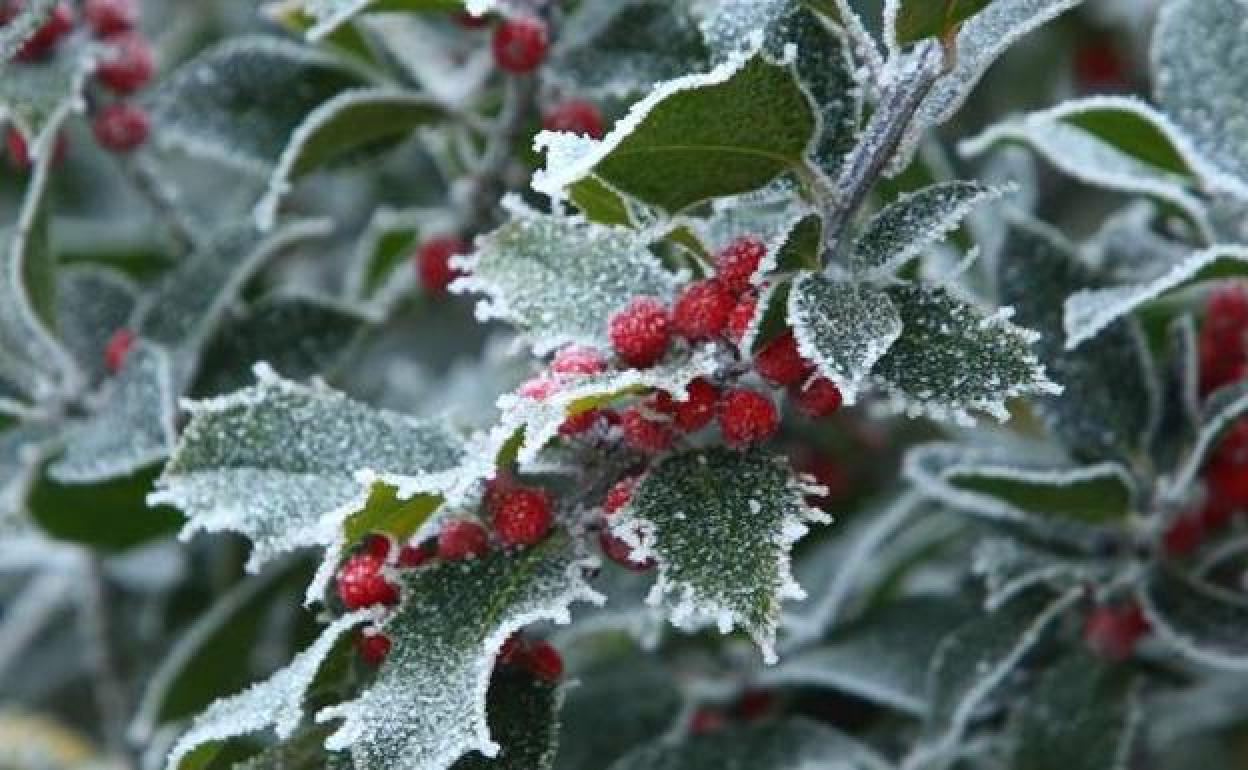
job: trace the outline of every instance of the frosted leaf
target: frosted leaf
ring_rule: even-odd
[[[167,274],[149,291],[145,293],[135,312],[134,327],[140,336],[168,347],[174,356],[175,386],[180,393],[196,369],[198,353],[214,332],[228,308],[238,297],[249,280],[275,255],[305,241],[326,236],[329,224],[326,220],[303,220],[286,224],[267,235],[260,235],[251,224],[238,224],[223,228],[209,239],[202,247]]]
[[[999,56],[1019,39],[1080,4],[1082,0],[995,0],[992,4],[963,24],[956,38],[957,56],[953,71],[939,78],[921,105],[890,170],[899,173],[908,163],[926,130],[946,122],[959,110],[979,81]]]
[[[367,38],[375,41],[386,55],[418,86],[420,92],[451,109],[470,110],[476,108],[482,89],[496,72],[489,45],[481,45],[475,36],[448,35],[444,22],[439,24],[439,16],[428,17],[409,13],[385,13],[360,18],[356,24]],[[390,2],[407,0],[384,0]]]
[[[65,454],[49,466],[49,476],[60,483],[90,483],[128,475],[167,457],[176,439],[175,424],[176,398],[171,359],[164,349],[140,340],[126,356],[123,368],[108,385],[93,415],[69,429]]]
[[[405,210],[382,207],[375,211],[357,242],[346,279],[345,296],[350,300],[363,302],[382,295],[391,295],[390,286],[403,280],[403,268],[418,244],[422,233],[436,228],[441,223],[433,212],[418,210]],[[405,289],[416,285],[408,273]]]
[[[962,142],[959,149],[964,155],[977,156],[1004,145],[1019,143],[1029,147],[1060,171],[1081,182],[1134,195],[1145,195],[1174,207],[1206,234],[1210,231],[1205,204],[1192,189],[1198,178],[1199,161],[1187,136],[1164,115],[1138,99],[1113,96],[1099,96],[1065,102],[1056,107],[999,123],[975,138]]]
[[[1075,349],[1084,342],[1095,337],[1114,322],[1151,302],[1199,283],[1223,280],[1248,275],[1248,247],[1221,245],[1191,254],[1155,280],[1142,284],[1101,289],[1083,289],[1069,296],[1065,302],[1064,326],[1067,349]]]
[[[1190,491],[1197,478],[1224,435],[1248,410],[1248,386],[1238,383],[1219,389],[1209,396],[1201,409],[1199,433],[1172,477],[1166,481],[1166,490],[1173,499],[1182,500]]]
[[[279,374],[289,379],[304,380],[314,376],[331,377],[338,373],[365,334],[378,319],[350,305],[314,295],[276,294],[265,298],[256,303],[247,314],[224,323],[204,349],[193,391],[194,396],[216,395],[240,389],[251,382],[253,365],[265,361]]]
[[[785,14],[793,10],[795,0],[715,0],[700,25],[701,32],[707,43],[719,58],[725,58],[738,53],[749,45],[749,38],[757,30],[766,30],[781,19]]]
[[[553,765],[561,731],[559,718],[564,692],[562,688],[537,679],[526,672],[505,666],[495,669],[487,697],[489,728],[492,738],[503,747],[496,757],[488,758],[479,753],[472,753],[462,758],[452,766],[452,770],[549,770]]]
[[[1061,388],[1050,381],[1032,347],[1038,335],[1011,323],[1007,312],[999,311],[991,316],[953,296],[946,289],[906,286],[887,291],[900,314],[904,330],[874,369],[873,379],[899,408],[912,415],[926,414],[934,418],[970,422],[970,410],[986,412],[1000,420],[1007,420],[1006,400],[1019,396],[1061,393]]]
[[[311,388],[281,380],[266,367],[257,369],[261,381],[255,386],[226,397],[190,404],[191,418],[149,502],[173,504],[188,514],[183,538],[200,531],[234,531],[248,536],[255,544],[247,566],[253,571],[275,556],[299,547],[326,545],[333,539],[340,516],[327,515],[358,501],[362,490],[354,475],[364,469],[411,474],[432,473],[452,468],[461,460],[461,440],[442,425],[373,409],[323,387]]]
[[[556,534],[537,546],[514,552],[495,551],[482,558],[456,563],[440,563],[406,576],[405,603],[381,625],[393,646],[372,683],[354,700],[325,708],[317,716],[317,721],[344,720],[325,744],[330,750],[349,750],[356,764],[365,767],[385,766],[397,770],[442,770],[470,751],[494,758],[502,748],[487,723],[487,691],[496,656],[505,640],[516,631],[541,619],[567,623],[572,602],[599,600],[581,576],[586,564],[567,537]]]
[[[926,684],[928,665],[942,639],[971,617],[970,608],[958,601],[935,598],[906,598],[885,604],[861,619],[840,628],[810,650],[788,658],[777,666],[761,672],[757,684],[768,687],[782,686],[799,688],[824,687],[911,715],[922,716],[928,711]]]
[[[534,175],[532,188],[553,197],[593,174],[617,190],[674,213],[709,199],[756,190],[789,171],[802,167],[819,123],[809,100],[789,66],[773,63],[760,53],[747,57],[735,57],[706,75],[690,75],[660,84],[645,98],[637,102],[601,141],[546,131],[537,136],[535,147],[549,151],[545,168]]]
[[[578,770],[605,766],[630,750],[671,729],[680,715],[684,700],[669,670],[649,656],[637,656],[622,660],[611,658],[587,671],[576,671],[580,685],[569,688],[562,713],[559,748],[554,767],[558,770]]]
[[[138,288],[125,274],[115,270],[92,265],[63,266],[57,273],[56,301],[57,335],[88,375],[90,381],[95,382],[107,376],[105,349],[113,334],[127,325],[137,301]]]
[[[1052,551],[1037,548],[1015,539],[989,538],[977,543],[971,558],[970,571],[983,580],[987,594],[985,605],[990,609],[1000,606],[1021,593],[1036,587],[1047,587],[1052,590],[1062,592],[1078,586],[1099,585],[1111,579],[1114,566],[1098,560],[1059,556]]]
[[[1180,572],[1172,566],[1160,565],[1152,570],[1138,591],[1140,602],[1152,630],[1158,640],[1190,662],[1217,669],[1236,671],[1248,671],[1248,640],[1243,631],[1248,625],[1248,604],[1242,595]]]
[[[648,240],[632,231],[539,215],[524,215],[477,239],[475,254],[457,261],[470,275],[456,280],[451,289],[459,293],[480,292],[488,296],[477,305],[478,320],[502,319],[518,326],[539,355],[573,342],[609,349],[608,324],[610,317],[636,296],[653,296],[665,301],[670,300],[678,287],[677,276],[667,271],[649,248]]]
[[[192,155],[238,169],[268,176],[297,128],[312,110],[340,92],[361,85],[363,77],[338,59],[310,47],[275,38],[240,37],[208,49],[170,75],[152,97],[154,137],[163,147],[180,149]]]
[[[1090,534],[1096,526],[1120,524],[1139,506],[1135,481],[1124,467],[1115,463],[1078,466],[1044,457],[1027,457],[997,446],[971,447],[948,443],[933,443],[910,450],[905,459],[904,475],[924,495],[952,507],[956,511],[1021,527],[1035,536],[1071,541]]]
[[[174,746],[166,764],[166,770],[190,770],[194,767],[193,754],[200,746],[273,729],[280,738],[289,738],[304,720],[304,701],[322,665],[342,635],[369,617],[366,611],[341,616],[327,627],[313,644],[294,658],[290,665],[262,681],[235,695],[218,700],[201,713]]]
[[[1248,100],[1244,73],[1248,71],[1248,43],[1243,35],[1248,25],[1248,8],[1239,0],[1177,0],[1163,6],[1155,29],[1152,53],[1156,97],[1161,106],[1190,136],[1206,162],[1199,165],[1211,185],[1242,197],[1248,197]]]
[[[274,226],[281,201],[290,193],[296,180],[321,168],[346,161],[360,162],[362,157],[393,146],[419,127],[445,117],[445,110],[427,97],[390,89],[358,89],[341,93],[312,110],[294,131],[270,175],[267,190],[255,207],[255,218],[258,229],[269,230]]]
[[[892,766],[870,748],[836,729],[802,718],[788,718],[784,720],[751,724],[728,731],[691,737],[678,744],[659,741],[630,753],[611,765],[608,770],[740,770],[759,768],[770,770],[805,770],[818,767],[833,770],[888,770]]]
[[[855,270],[878,275],[890,275],[901,269],[929,248],[942,241],[978,206],[1000,198],[1008,190],[991,188],[978,182],[953,181],[934,185],[905,195],[876,214],[868,223],[851,248],[850,263]]]
[[[57,0],[30,0],[17,9],[17,14],[0,27],[0,71],[8,76],[14,68],[12,58],[18,51],[39,29],[50,14]]]
[[[1040,332],[1039,352],[1051,377],[1065,388],[1062,395],[1033,400],[1033,406],[1049,428],[1076,457],[1093,460],[1125,457],[1148,445],[1155,429],[1160,399],[1160,388],[1150,352],[1134,320],[1116,325],[1074,351],[1064,350],[1062,300],[1077,290],[1094,284],[1092,275],[1076,255],[1073,246],[1052,229],[1030,220],[1018,219],[1011,224],[1004,253],[1011,257],[1001,261],[998,282],[1002,302],[1013,305],[1019,322]]]
[[[6,62],[7,57],[0,57],[0,122],[11,122],[26,139],[31,157],[37,158],[50,151],[54,144],[57,131],[71,113],[82,112],[84,108],[83,95],[87,79],[95,69],[95,48],[90,45],[64,45],[58,47],[49,57],[33,61],[23,61],[14,66]],[[0,34],[8,33],[10,25],[3,25]]]
[[[928,699],[931,707],[920,741],[901,765],[906,768],[924,767],[927,762],[943,757],[956,748],[975,713],[1039,642],[1047,629],[1081,598],[1082,587],[1057,596],[1043,589],[1028,590],[994,611],[979,615],[945,638],[934,654],[927,680]]]
[[[1192,250],[1190,245],[1167,237],[1156,232],[1154,226],[1161,214],[1150,201],[1136,201],[1108,217],[1090,241],[1084,244],[1084,256],[1095,271],[1106,276],[1107,280],[1116,283],[1144,283],[1158,278],[1176,264],[1184,260]]]
[[[751,236],[769,245],[769,258],[775,258],[775,246],[785,242],[796,224],[812,213],[809,205],[803,200],[793,184],[782,181],[756,192],[718,199],[712,202],[710,216],[692,221],[691,225],[700,239],[713,252],[718,252],[741,236]]]
[[[1132,766],[1133,754],[1143,713],[1131,671],[1102,660],[1089,651],[1081,651],[1058,661],[1041,675],[1029,695],[1014,714],[1010,728],[1014,741],[1013,756],[1009,766],[1017,770],[1125,770]]]
[[[10,518],[23,511],[28,491],[34,480],[42,455],[52,447],[59,434],[58,425],[29,421],[0,431],[0,527],[9,522]]]
[[[235,762],[230,765],[230,770],[355,770],[350,758],[341,752],[330,753],[323,750],[323,742],[328,732],[324,727],[301,730],[290,738],[267,748],[241,762]],[[191,757],[186,764],[194,764],[196,760]]]
[[[888,0],[884,12],[884,31],[886,44],[890,51],[900,50],[901,46],[929,38],[943,39],[949,33],[957,30],[960,25],[990,4],[994,0]]]
[[[653,0],[597,0],[581,4],[563,24],[549,66],[550,78],[589,98],[624,97],[692,71],[704,70],[711,59],[687,4]],[[660,48],[653,45],[656,40],[664,41]]]
[[[865,384],[871,371],[903,332],[902,321],[897,309],[886,293],[864,286],[833,281],[817,273],[808,273],[798,279],[789,296],[788,314],[803,357],[814,363],[820,374],[836,384],[847,404],[855,404],[859,389]]]
[[[989,286],[993,285],[1008,234],[1010,211],[1029,213],[1036,211],[1039,193],[1038,168],[1034,156],[1023,147],[1007,146],[992,152],[978,168],[977,178],[991,186],[1013,190],[1013,194],[986,203],[978,207],[967,216],[966,225],[975,245],[980,250],[979,263],[981,272]],[[920,158],[924,151],[921,147]]]
[[[761,648],[765,662],[775,663],[774,644],[782,600],[805,597],[790,573],[790,549],[807,531],[807,524],[829,519],[804,503],[804,489],[783,460],[758,449],[742,453],[716,449],[673,455],[651,470],[636,492],[631,506],[613,518],[613,530],[633,547],[632,558],[640,561],[652,556],[658,560],[658,579],[649,601],[669,607],[673,625],[691,628],[707,622],[717,623],[723,634],[740,624]]]
[[[295,0],[297,7],[313,21],[306,33],[308,42],[320,41],[359,14],[371,11],[449,11],[462,9],[461,0]],[[493,0],[469,0],[479,6],[487,5],[493,6]],[[485,9],[477,9],[476,14],[483,14]]]

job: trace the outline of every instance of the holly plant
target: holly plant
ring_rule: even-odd
[[[0,116],[9,167],[0,186],[0,674],[0,766],[22,768],[470,770],[700,769],[999,770],[1238,767],[1248,707],[1239,673],[1248,669],[1243,511],[1248,509],[1248,287],[1248,79],[1248,6],[1237,0],[499,0],[0,0]]]

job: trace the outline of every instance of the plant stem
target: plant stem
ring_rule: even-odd
[[[495,218],[498,201],[510,187],[508,178],[514,159],[514,147],[523,136],[537,113],[537,80],[530,76],[508,78],[506,88],[504,107],[489,136],[480,167],[471,180],[467,200],[467,209],[461,228],[471,236],[490,228]]]

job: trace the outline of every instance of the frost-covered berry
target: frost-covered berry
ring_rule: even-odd
[[[539,679],[552,684],[558,682],[563,675],[564,665],[561,655],[553,645],[543,639],[531,644],[520,656],[518,661],[522,667]]]
[[[776,431],[779,419],[775,404],[765,395],[756,391],[745,389],[734,389],[724,393],[719,402],[718,409],[718,419],[725,440],[730,446],[741,448],[767,439]]]
[[[395,553],[395,543],[394,538],[389,535],[382,533],[371,533],[365,537],[362,544],[363,550],[382,562],[389,562],[391,555]]]
[[[674,436],[671,424],[651,419],[640,410],[634,407],[624,411],[621,416],[621,426],[624,443],[629,447],[637,451],[650,454],[663,452],[671,448]]]
[[[493,523],[495,531],[503,543],[510,546],[531,545],[539,543],[549,530],[553,519],[552,507],[549,495],[543,490],[525,487],[518,487],[503,494],[497,502],[493,512]]]
[[[1083,631],[1084,642],[1096,653],[1110,660],[1121,661],[1131,656],[1139,640],[1149,629],[1149,623],[1136,603],[1120,607],[1101,606],[1095,608],[1088,614]]]
[[[751,236],[743,236],[736,239],[715,255],[716,276],[731,291],[737,294],[742,294],[750,288],[752,279],[766,253],[766,246],[759,240]]]
[[[126,153],[133,151],[146,142],[151,128],[151,120],[147,111],[136,105],[125,103],[116,103],[103,107],[93,121],[93,133],[101,147],[111,152]]]
[[[397,562],[399,567],[409,569],[420,567],[432,560],[436,554],[436,549],[422,543],[423,544],[408,544],[401,547],[398,553]]]
[[[679,335],[691,340],[702,340],[714,337],[723,332],[737,303],[735,295],[718,279],[711,279],[692,283],[678,297],[672,308],[672,329]]]
[[[97,37],[104,38],[132,29],[138,23],[138,0],[86,0],[83,7],[85,19]]]
[[[688,383],[686,388],[688,398],[683,401],[678,400],[666,392],[658,392],[652,402],[655,410],[671,416],[676,427],[685,432],[694,432],[708,425],[714,417],[720,390],[707,380],[699,377]]]
[[[95,73],[96,77],[107,87],[120,94],[129,94],[139,90],[149,83],[155,71],[155,62],[152,50],[147,41],[140,35],[132,33],[124,33],[108,39],[109,47],[100,60]]]
[[[801,383],[791,386],[795,404],[798,410],[805,415],[812,418],[821,418],[835,413],[841,406],[843,401],[841,393],[835,384],[823,377],[816,377],[803,384]]]
[[[585,100],[573,99],[560,103],[544,116],[543,127],[548,130],[584,135],[596,139],[602,138],[606,132],[603,117],[595,105]]]
[[[726,327],[726,331],[729,338],[738,345],[742,342],[757,311],[758,300],[756,296],[747,295],[736,304],[729,315]]]
[[[633,549],[626,542],[608,531],[602,531],[599,535],[599,541],[600,547],[605,555],[614,562],[634,572],[647,572],[657,565],[653,559],[647,559],[643,561],[635,561],[629,557]]]
[[[546,376],[538,376],[525,381],[518,387],[517,392],[520,396],[537,401],[543,401],[559,391],[559,382]]]
[[[551,365],[551,371],[557,374],[566,375],[590,375],[604,372],[608,366],[608,361],[606,355],[596,348],[582,345],[569,345],[556,353]]]
[[[123,328],[115,331],[106,345],[104,352],[105,365],[108,372],[115,375],[123,368],[126,359],[136,340],[136,335],[129,329]]]
[[[361,657],[365,662],[374,667],[380,666],[387,656],[392,646],[390,639],[381,632],[374,629],[366,629],[361,631],[356,640],[357,649]]]
[[[74,11],[67,2],[59,2],[54,6],[47,20],[22,46],[14,57],[21,62],[40,58],[47,54],[73,29],[75,22]],[[11,15],[24,6],[26,2],[20,1],[8,4],[4,19],[5,23]]]
[[[483,557],[489,550],[489,537],[485,529],[477,522],[466,520],[454,520],[446,523],[438,535],[437,556],[446,561],[456,561],[474,557]]]
[[[549,35],[547,25],[538,18],[513,18],[501,22],[495,31],[492,43],[493,54],[497,67],[512,74],[527,74],[538,68],[545,59],[549,45]]]
[[[350,557],[340,570],[337,579],[337,591],[344,605],[351,610],[378,605],[391,605],[398,602],[399,594],[397,587],[390,583],[382,572],[385,562],[368,552],[361,552]]]
[[[1198,514],[1185,514],[1174,520],[1163,534],[1162,543],[1166,554],[1174,558],[1181,558],[1191,555],[1200,545],[1204,538],[1204,526]]]
[[[591,409],[566,418],[559,428],[560,435],[567,437],[573,437],[585,434],[597,425],[604,417],[604,411],[597,409]]]
[[[451,282],[463,274],[450,264],[452,257],[468,253],[469,248],[467,243],[455,236],[439,236],[431,239],[422,244],[413,256],[422,287],[433,294],[444,294]]]
[[[761,377],[769,383],[778,387],[791,385],[805,379],[812,370],[812,366],[801,356],[793,333],[789,331],[770,343],[754,357],[753,361],[755,369]]]
[[[665,306],[658,299],[651,297],[639,297],[634,299],[623,309],[611,317],[608,330],[612,346],[624,361],[633,367],[644,368],[652,365],[662,358],[667,349],[671,334],[671,319]]]
[[[609,516],[615,514],[629,503],[640,480],[641,476],[630,476],[617,481],[608,492],[603,505],[604,513]]]

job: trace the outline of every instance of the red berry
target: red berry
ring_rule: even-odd
[[[1109,40],[1103,39],[1082,46],[1076,51],[1074,67],[1078,84],[1085,90],[1119,89],[1127,86],[1127,64],[1118,50]]]
[[[632,548],[623,540],[608,531],[602,531],[599,535],[599,543],[604,554],[614,562],[634,572],[645,572],[654,568],[657,564],[652,558],[641,562],[635,561],[630,558]]]
[[[631,367],[644,368],[652,365],[662,358],[669,344],[671,332],[671,321],[667,310],[658,299],[651,297],[639,297],[634,299],[623,309],[611,317],[609,324],[609,336],[615,350]]]
[[[69,4],[62,2],[56,4],[47,20],[19,50],[15,56],[16,60],[25,61],[40,58],[46,54],[59,43],[61,39],[73,29],[75,19],[73,11]],[[25,2],[17,2],[15,8],[20,9]]]
[[[506,20],[500,23],[495,31],[492,43],[492,48],[496,64],[500,69],[513,74],[527,74],[536,69],[545,59],[549,43],[547,26],[542,20],[534,18],[516,18]]]
[[[591,375],[604,372],[608,366],[607,358],[602,352],[593,347],[578,345],[570,345],[560,350],[554,357],[551,368],[554,373],[565,375]]]
[[[93,129],[96,140],[104,149],[119,153],[128,153],[139,147],[147,140],[151,126],[149,114],[142,108],[136,105],[125,103],[116,103],[104,107],[94,119]]]
[[[824,493],[808,496],[807,501],[812,506],[824,508],[844,500],[852,493],[852,479],[844,465],[829,456],[807,450],[797,453],[794,462],[794,467],[801,472],[812,477],[818,485],[826,489]]]
[[[559,391],[559,382],[544,376],[539,376],[527,380],[519,386],[517,393],[523,397],[538,401],[542,401]]]
[[[444,294],[452,281],[463,273],[450,265],[452,257],[469,253],[469,246],[462,239],[452,236],[441,236],[433,238],[421,245],[414,256],[421,284],[428,291],[435,294]]]
[[[1237,467],[1243,467],[1248,466],[1248,419],[1240,419],[1235,422],[1221,437],[1210,459],[1210,465]]]
[[[445,523],[438,537],[438,557],[446,561],[456,561],[474,557],[483,557],[489,550],[489,537],[485,529],[477,522],[465,520],[456,520]]]
[[[397,562],[399,567],[410,569],[422,566],[430,561],[435,555],[434,550],[425,544],[412,545],[410,544],[401,547],[398,554]]]
[[[603,117],[595,105],[585,100],[573,99],[559,104],[544,117],[543,125],[547,130],[564,132],[588,136],[595,139],[601,139],[605,133]]]
[[[734,707],[734,711],[739,718],[749,721],[758,720],[768,715],[776,706],[777,698],[773,693],[761,690],[750,690],[740,697]]]
[[[708,425],[714,417],[719,394],[718,389],[707,380],[699,377],[687,384],[687,399],[683,401],[677,400],[667,392],[658,392],[653,401],[653,409],[672,416],[674,424],[683,432],[694,432]]]
[[[744,338],[757,311],[758,300],[756,296],[749,295],[742,298],[735,306],[729,315],[726,328],[728,336],[739,345]]]
[[[138,21],[138,0],[86,0],[84,6],[84,14],[87,22],[91,27],[97,37],[103,38],[132,29]]]
[[[761,377],[771,384],[779,387],[791,385],[805,379],[813,368],[800,354],[795,336],[789,331],[770,343],[764,349],[754,356],[754,367]]]
[[[589,431],[603,418],[604,414],[601,410],[591,409],[566,418],[559,428],[560,435],[567,437],[579,436]]]
[[[1205,478],[1208,487],[1210,500],[1231,509],[1243,509],[1248,508],[1248,467],[1235,465],[1217,464],[1206,469]]]
[[[725,440],[730,446],[741,448],[753,443],[760,442],[770,437],[777,429],[779,420],[777,410],[771,399],[759,392],[743,389],[734,389],[726,392],[720,400],[718,408],[718,418]]]
[[[1113,607],[1103,606],[1094,608],[1087,617],[1083,631],[1084,641],[1093,651],[1110,660],[1121,661],[1131,656],[1140,638],[1148,631],[1149,625],[1138,605],[1133,603],[1124,607]]]
[[[742,236],[733,241],[716,255],[715,260],[717,277],[726,285],[729,290],[737,294],[742,294],[750,288],[752,279],[766,253],[766,246],[759,240],[751,236]]]
[[[1208,532],[1214,532],[1227,526],[1231,521],[1235,512],[1235,507],[1226,503],[1222,500],[1210,496],[1196,513],[1204,530]]]
[[[684,290],[674,304],[672,314],[672,327],[676,333],[690,340],[700,340],[712,338],[724,331],[737,302],[734,294],[719,280],[711,279],[693,283]]]
[[[382,533],[371,533],[364,538],[363,543],[363,550],[378,560],[384,562],[388,561],[395,545],[394,538],[389,535]]]
[[[120,372],[129,353],[136,341],[136,336],[131,330],[124,328],[116,330],[105,347],[104,357],[107,370],[114,375]]]
[[[391,649],[391,640],[380,632],[375,630],[363,630],[357,637],[356,642],[358,651],[362,659],[370,665],[376,667],[381,665]]]
[[[1175,558],[1181,558],[1191,555],[1200,545],[1204,538],[1204,529],[1199,515],[1185,514],[1172,522],[1163,535],[1163,544],[1166,554]]]
[[[626,410],[621,416],[621,427],[625,444],[634,450],[645,453],[658,453],[671,449],[674,436],[670,423],[649,419],[636,407]]]
[[[609,516],[615,514],[630,502],[641,477],[637,476],[630,476],[616,482],[607,493],[604,503],[604,513]]]
[[[498,475],[486,482],[484,491],[483,502],[485,509],[492,514],[496,510],[499,503],[510,491],[520,487],[515,479],[501,471]]]
[[[509,546],[532,545],[540,542],[549,530],[553,519],[550,496],[543,490],[524,487],[519,487],[504,494],[498,501],[494,511],[493,523],[495,531],[504,544]]]
[[[728,722],[726,715],[720,710],[707,707],[703,707],[696,710],[691,719],[689,726],[689,732],[693,735],[704,735],[717,732],[725,727]]]
[[[842,394],[834,383],[823,377],[817,377],[804,384],[791,386],[796,406],[799,411],[811,418],[821,418],[833,414],[842,406]]]
[[[1199,353],[1201,365],[1200,382],[1202,393],[1207,394],[1218,388],[1240,379],[1244,373],[1244,366],[1248,361],[1248,291],[1241,283],[1230,283],[1217,288],[1210,294],[1199,340]]]
[[[399,596],[397,588],[389,582],[382,573],[384,561],[367,552],[361,552],[350,557],[338,573],[337,588],[339,596],[346,607],[353,610],[376,605],[391,605],[398,602]]]
[[[149,83],[155,71],[155,61],[151,47],[142,36],[132,33],[123,33],[109,39],[110,47],[100,60],[95,74],[102,83],[119,94],[130,94],[142,88]]]
[[[543,639],[530,645],[529,649],[522,654],[519,661],[522,666],[537,678],[549,683],[555,683],[562,677],[564,668],[561,656],[554,646]]]

